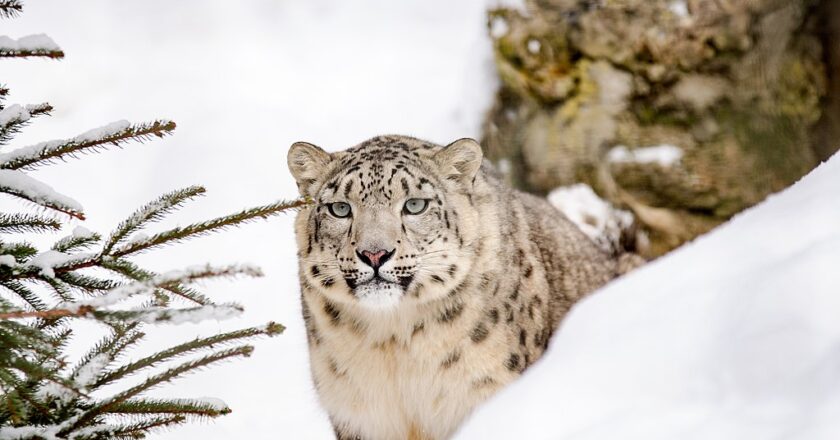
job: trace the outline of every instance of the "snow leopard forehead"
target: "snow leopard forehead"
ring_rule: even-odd
[[[319,201],[338,198],[357,198],[361,203],[370,204],[377,202],[389,203],[399,195],[405,195],[419,191],[428,192],[440,187],[442,183],[431,162],[432,155],[444,147],[425,141],[407,136],[389,135],[374,137],[344,151],[335,153],[335,167],[321,186]]]

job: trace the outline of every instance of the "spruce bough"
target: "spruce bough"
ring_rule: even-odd
[[[0,192],[36,204],[35,212],[0,212],[0,438],[29,439],[141,439],[150,431],[179,424],[194,418],[212,418],[231,412],[227,405],[215,399],[158,399],[146,396],[148,391],[192,371],[227,360],[249,356],[253,350],[247,340],[282,333],[284,326],[273,323],[189,341],[129,362],[123,354],[144,341],[143,326],[162,322],[179,323],[231,317],[243,312],[238,304],[216,304],[192,286],[197,280],[262,275],[258,268],[247,265],[201,265],[163,273],[147,270],[131,260],[135,255],[242,224],[270,217],[304,206],[308,200],[282,201],[202,222],[144,235],[145,229],[205,193],[205,188],[194,186],[170,192],[136,210],[105,236],[78,227],[47,249],[39,249],[22,238],[29,234],[58,232],[70,218],[85,219],[81,204],[26,174],[36,168],[115,146],[167,136],[175,129],[175,122],[163,120],[134,124],[122,120],[68,139],[59,139],[9,151],[4,148],[34,117],[50,114],[50,104],[3,105],[9,90],[0,86]],[[64,52],[48,37],[42,35],[15,39],[0,36],[0,57],[33,57],[63,58]],[[76,361],[70,362],[64,350],[79,320],[92,320],[104,328],[104,336]],[[23,8],[19,0],[0,0],[0,18],[15,17]],[[144,380],[120,387],[123,379],[144,373]],[[105,386],[112,392],[106,398],[95,392]]]

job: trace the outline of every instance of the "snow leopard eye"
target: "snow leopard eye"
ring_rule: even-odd
[[[344,202],[335,202],[327,205],[329,210],[332,215],[338,218],[343,218],[348,217],[351,213],[351,208],[349,204]]]
[[[415,215],[419,214],[425,211],[428,205],[428,200],[424,199],[415,198],[407,200],[404,206],[404,212],[408,214]]]

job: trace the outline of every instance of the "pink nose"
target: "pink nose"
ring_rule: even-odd
[[[387,253],[383,250],[375,252],[366,251],[362,251],[363,255],[368,258],[371,266],[376,267],[380,266],[380,259]]]
[[[370,251],[365,250],[360,252],[356,251],[357,255],[361,261],[370,266],[376,271],[377,271],[379,267],[389,260],[394,254],[395,250],[387,251],[384,250]]]

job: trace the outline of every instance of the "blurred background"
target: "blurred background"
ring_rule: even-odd
[[[105,233],[137,206],[167,191],[193,184],[205,184],[210,195],[175,217],[184,223],[298,194],[285,165],[286,149],[295,141],[306,140],[334,152],[383,133],[409,134],[443,144],[466,135],[481,139],[485,152],[514,186],[544,195],[581,183],[631,219],[620,225],[620,246],[653,259],[700,235],[800,178],[840,146],[840,6],[835,0],[677,0],[375,1],[303,0],[138,2],[29,0],[21,17],[3,21],[1,34],[16,37],[45,32],[67,53],[64,60],[4,60],[2,78],[11,91],[8,103],[50,102],[56,110],[15,138],[15,147],[73,135],[118,119],[139,122],[168,117],[179,124],[175,136],[50,167],[32,174],[82,202],[90,219],[78,224]],[[235,411],[211,424],[192,424],[164,434],[160,438],[230,438],[244,432],[255,438],[330,438],[331,431],[312,391],[299,306],[291,215],[145,256],[145,265],[162,270],[205,262],[253,262],[265,269],[266,278],[205,286],[212,299],[241,302],[247,309],[243,317],[223,322],[150,328],[148,332],[160,347],[200,335],[276,320],[289,327],[284,336],[260,342],[252,359],[219,367],[158,390],[160,396],[219,396]]]

